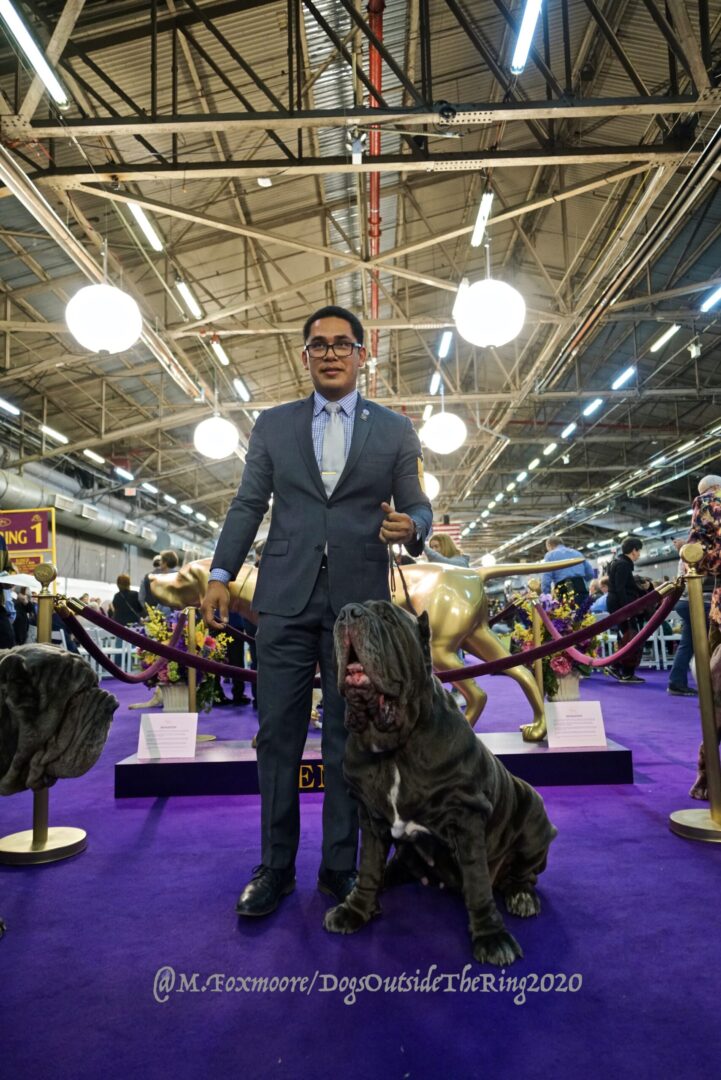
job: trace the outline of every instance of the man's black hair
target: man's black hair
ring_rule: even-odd
[[[304,343],[307,341],[310,328],[315,321],[325,318],[333,317],[345,320],[350,324],[355,340],[359,345],[363,345],[364,341],[364,329],[359,319],[353,313],[342,307],[335,305],[329,305],[323,307],[312,314],[306,321],[303,328],[303,339]]]
[[[641,550],[643,547],[643,542],[640,538],[629,537],[623,541],[621,549],[624,555],[629,555],[632,551]]]

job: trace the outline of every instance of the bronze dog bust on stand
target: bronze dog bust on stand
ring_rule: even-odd
[[[347,701],[346,724],[349,731],[343,773],[360,806],[361,854],[357,886],[344,902],[326,913],[324,924],[329,932],[354,933],[379,912],[378,895],[385,881],[421,879],[461,890],[467,910],[474,957],[479,961],[506,966],[522,955],[520,945],[506,929],[493,897],[494,887],[503,895],[508,912],[525,918],[541,911],[534,883],[544,869],[549,846],[557,831],[548,819],[541,796],[524,781],[510,774],[473,733],[451,696],[432,674],[428,615],[416,619],[385,600],[345,606],[334,627],[339,686]],[[386,865],[392,843],[397,847],[393,861]]]

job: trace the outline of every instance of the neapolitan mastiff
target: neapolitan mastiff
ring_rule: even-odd
[[[508,912],[525,917],[539,913],[540,903],[534,884],[545,867],[548,848],[557,831],[548,819],[541,796],[525,782],[511,775],[475,736],[450,695],[432,674],[428,615],[416,619],[385,600],[345,606],[335,625],[335,643],[340,691],[346,697],[347,746],[343,773],[360,806],[361,850],[358,884],[345,902],[325,913],[325,929],[340,933],[354,933],[379,912],[378,891],[391,881],[419,879],[461,890],[468,913],[475,960],[506,966],[522,955],[519,944],[506,929],[493,897],[493,887],[503,895]],[[386,863],[393,843],[397,850],[390,863]]]

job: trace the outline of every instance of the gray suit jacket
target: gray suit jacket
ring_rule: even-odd
[[[346,465],[330,498],[326,496],[313,448],[311,431],[314,396],[265,411],[259,416],[251,436],[241,485],[231,504],[214,555],[212,568],[222,568],[235,577],[247,554],[273,494],[273,504],[269,534],[263,552],[254,599],[255,611],[294,616],[304,609],[312,593],[326,546],[331,604],[336,613],[345,603],[388,597],[388,547],[377,537],[384,517],[380,503],[393,499],[396,510],[411,515],[421,527],[421,541],[405,545],[412,554],[420,554],[432,524],[432,507],[421,486],[418,472],[422,457],[419,440],[408,418],[358,396],[352,439]]]

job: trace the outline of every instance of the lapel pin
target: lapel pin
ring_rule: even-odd
[[[367,420],[369,415],[369,411],[368,410],[364,408],[361,412],[360,417],[361,420],[365,421]]]

